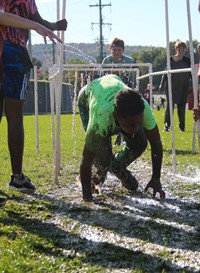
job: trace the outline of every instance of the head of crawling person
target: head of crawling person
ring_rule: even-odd
[[[134,135],[138,130],[143,121],[144,107],[145,109],[144,102],[144,101],[139,93],[129,88],[129,89],[120,90],[115,96],[114,101],[114,110],[113,115],[120,128],[127,133],[130,134]]]

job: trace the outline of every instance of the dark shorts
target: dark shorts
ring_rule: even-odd
[[[32,64],[31,62],[26,48],[16,45],[6,41],[4,44],[3,54],[2,56],[3,68],[3,72],[2,95],[3,97],[7,97],[21,100],[25,100],[27,93],[29,84],[30,74],[30,69],[32,68]]]
[[[27,95],[29,83],[30,74],[14,73],[13,73],[9,71],[8,73],[4,73],[3,81],[3,85],[2,92],[3,97],[7,97],[16,99],[21,100],[25,100]]]

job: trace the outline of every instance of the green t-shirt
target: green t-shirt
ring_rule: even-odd
[[[115,66],[116,65],[121,65],[118,67],[124,70],[122,71],[115,71],[109,72],[109,69],[107,73],[115,74],[119,76],[123,81],[126,84],[133,89],[135,80],[134,73],[131,72],[130,67],[124,66],[121,64],[131,64],[135,63],[135,60],[131,57],[124,55],[122,55],[120,59],[116,60],[114,59],[112,54],[103,59],[102,64],[102,68],[106,68],[105,67],[104,65],[109,64],[113,64],[113,69]]]
[[[127,87],[118,76],[110,74],[93,81],[86,86],[79,96],[79,104],[83,105],[87,108],[89,113],[89,117],[88,124],[85,125],[86,131],[85,145],[89,150],[93,151],[97,150],[101,142],[102,138],[113,135],[118,132],[119,132],[120,128],[116,125],[115,120],[113,116],[114,108],[114,98],[117,92],[123,89],[126,89]],[[154,129],[156,122],[150,107],[148,103],[144,99],[145,108],[144,113],[144,117],[142,126],[148,130]]]
[[[102,62],[102,66],[104,64],[113,64],[128,63],[135,63],[134,59],[128,56],[124,55],[121,56],[121,59],[120,59],[116,61],[113,57],[114,56],[110,55],[106,57],[105,57]]]

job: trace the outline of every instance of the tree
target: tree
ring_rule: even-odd
[[[160,71],[165,69],[166,63],[166,51],[164,48],[160,47],[153,47],[147,50],[143,50],[137,53],[131,55],[136,61],[136,63],[152,63],[153,67],[153,71]],[[147,77],[146,79],[142,80],[140,84],[140,92],[143,93],[146,88],[147,84],[148,84],[149,80]],[[160,82],[161,76],[155,76],[153,79],[153,84],[155,87],[157,90]],[[140,67],[141,75],[147,74],[149,72],[147,67]]]
[[[160,71],[162,71],[166,69],[167,59],[166,48],[160,47],[153,47],[151,48],[146,49],[148,50],[143,50],[133,54],[130,56],[135,59],[136,63],[152,63],[153,67],[153,72]],[[195,63],[198,63],[199,57],[197,53],[196,48],[199,43],[197,40],[193,40],[194,55],[194,59]],[[153,85],[155,86],[155,90],[159,90],[158,89],[162,75],[158,76],[154,76],[153,79]],[[145,79],[140,82],[140,92],[143,93],[148,83],[148,78]],[[170,56],[174,54],[174,46],[176,41],[172,41],[171,43],[170,41]],[[190,52],[189,41],[186,41],[187,48],[186,51],[186,56],[190,57]],[[141,74],[143,75],[148,73],[148,68],[144,67],[141,67]]]

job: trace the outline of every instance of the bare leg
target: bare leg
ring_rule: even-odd
[[[3,96],[0,95],[0,123],[1,123],[3,112],[3,103],[4,101]]]
[[[23,116],[23,107],[24,101],[19,100],[10,98],[5,98],[5,114],[7,119],[8,127],[8,145],[10,154],[11,166],[13,175],[14,174],[21,174],[22,172],[23,150],[24,152],[24,137]]]

